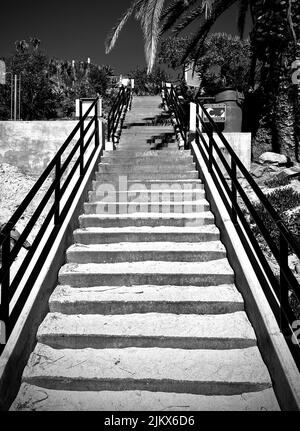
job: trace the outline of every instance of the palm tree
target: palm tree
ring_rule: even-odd
[[[239,11],[238,28],[242,36],[248,9],[251,15],[253,28],[250,36],[253,50],[251,72],[251,82],[254,82],[254,76],[257,70],[256,65],[260,66],[259,78],[260,84],[259,91],[267,114],[261,111],[256,138],[258,144],[265,142],[269,136],[273,150],[282,152],[298,160],[298,148],[296,123],[299,118],[299,99],[300,91],[299,86],[293,85],[291,79],[291,66],[296,59],[300,58],[300,6],[299,1],[291,0],[170,0],[164,10],[165,0],[133,0],[131,5],[121,18],[108,37],[106,43],[106,52],[110,51],[115,44],[120,32],[130,16],[134,15],[141,24],[145,41],[145,52],[148,65],[148,73],[152,70],[155,60],[160,36],[170,29],[176,35],[193,23],[198,21],[198,28],[191,40],[182,59],[182,64],[192,52],[195,62],[202,53],[203,42],[217,18],[235,3],[239,3]],[[267,129],[264,123],[268,123]]]

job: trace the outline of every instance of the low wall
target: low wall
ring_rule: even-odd
[[[240,159],[247,170],[250,171],[251,165],[251,133],[224,133],[225,137],[237,155]],[[217,134],[213,134],[214,139],[224,155],[227,162],[231,167],[231,158]],[[214,152],[215,158],[221,170],[225,175],[226,171],[223,165],[219,160],[219,158],[215,151]],[[207,134],[203,134],[204,137],[207,143],[208,141]],[[239,169],[237,171],[238,175],[240,175]]]
[[[60,120],[56,121],[0,121],[0,163],[5,163],[12,164],[27,172],[40,175],[49,163],[58,150],[70,134],[77,124],[78,120]],[[79,137],[79,133],[77,133],[73,141],[75,143]],[[72,149],[72,144],[66,154]]]

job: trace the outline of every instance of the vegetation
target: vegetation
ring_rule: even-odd
[[[129,72],[128,76],[136,81],[135,82],[134,89],[134,93],[139,96],[150,95],[156,95],[160,93],[161,89],[161,85],[162,81],[168,81],[169,77],[165,72],[158,67],[154,68],[150,74],[147,74],[147,68],[141,68],[137,67],[137,68]]]
[[[182,65],[192,55],[196,63],[203,53],[204,42],[211,28],[217,19],[234,3],[238,3],[240,7],[238,27],[242,36],[246,15],[249,7],[253,25],[250,38],[252,55],[249,73],[250,100],[248,106],[255,115],[255,120],[251,125],[258,145],[268,141],[273,151],[282,152],[287,155],[293,160],[298,159],[299,155],[297,136],[299,137],[300,111],[299,113],[300,86],[293,83],[291,78],[292,72],[292,66],[300,56],[300,3],[292,0],[174,0],[166,2],[162,0],[133,0],[130,8],[126,11],[112,31],[107,40],[106,47],[107,52],[114,46],[121,30],[130,16],[134,15],[141,24],[145,40],[145,50],[149,73],[153,68],[157,52],[157,48],[161,34],[171,29],[175,36],[194,22],[198,22],[198,27],[185,50],[180,61]]]
[[[300,210],[290,212],[289,210],[293,210],[299,206],[300,200],[300,194],[295,191],[292,187],[287,187],[283,189],[278,189],[268,194],[267,195],[268,200],[277,212],[298,243],[300,244]],[[268,231],[275,244],[279,247],[279,232],[272,218],[261,203],[254,204],[254,206],[260,218],[263,222],[265,227]],[[252,230],[255,235],[260,235],[260,231],[256,224],[252,224]],[[253,223],[252,219],[249,220]]]
[[[112,95],[109,89],[110,76],[114,75],[111,66],[99,66],[85,62],[74,62],[51,59],[40,49],[40,40],[32,37],[29,42],[24,40],[16,42],[16,52],[5,60],[8,74],[7,84],[0,86],[0,119],[10,119],[11,81],[11,76],[16,74],[21,77],[21,119],[26,120],[35,120],[73,117],[75,110],[75,99],[81,97],[94,97],[99,93],[104,100],[104,107],[109,108]]]
[[[269,179],[264,182],[265,186],[272,188],[289,185],[291,181],[291,178],[285,175],[282,175],[278,174]]]

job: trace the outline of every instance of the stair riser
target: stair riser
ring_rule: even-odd
[[[120,176],[126,177],[128,181],[137,181],[141,182],[155,180],[162,180],[167,181],[174,180],[187,179],[185,180],[194,179],[198,179],[198,172],[194,171],[189,171],[185,172],[163,173],[155,173],[157,172],[149,173],[132,173],[125,175],[118,175],[118,173],[112,174],[102,174],[96,173],[96,181],[114,183],[118,183]]]
[[[192,302],[188,301],[184,302],[166,301],[162,302],[158,301],[135,301],[129,302],[116,301],[106,302],[107,301],[91,302],[80,301],[74,302],[62,302],[50,299],[49,306],[51,312],[56,312],[70,315],[81,314],[121,315],[125,314],[144,313],[163,313],[186,314],[226,314],[244,310],[243,304],[238,302]]]
[[[127,202],[135,201],[141,194],[145,197],[145,200],[152,201],[161,202],[165,201],[170,202],[188,202],[205,198],[205,190],[199,190],[195,192],[182,192],[176,193],[171,191],[169,192],[157,192],[155,193],[135,191],[128,192],[117,192],[115,195],[116,201]],[[89,194],[89,202],[99,202],[107,198],[107,194],[102,193],[98,193],[92,190]]]
[[[159,180],[161,181],[149,180],[140,181],[136,180],[128,180],[128,176],[121,175],[118,180],[118,182],[113,184],[109,184],[110,187],[107,187],[107,184],[103,181],[92,181],[92,191],[110,192],[112,188],[111,185],[115,186],[114,187],[113,192],[130,192],[138,189],[141,194],[141,192],[145,193],[153,191],[157,192],[167,190],[189,192],[200,189],[203,190],[204,186],[200,179],[193,179],[185,182],[178,180]]]
[[[209,204],[191,203],[186,204],[184,203],[176,203],[172,204],[158,203],[148,204],[143,202],[141,203],[132,202],[131,204],[125,203],[124,204],[120,203],[99,203],[84,203],[84,210],[85,214],[120,214],[147,213],[160,213],[185,214],[193,212],[198,213],[205,211],[209,211]]]
[[[98,166],[101,167],[104,165],[102,163],[108,163],[111,167],[122,168],[120,167],[136,168],[144,167],[146,168],[156,166],[161,168],[170,166],[170,157],[153,157],[149,156],[132,158],[131,157],[126,159],[124,158],[110,157],[102,157],[101,160],[101,164]],[[171,163],[179,167],[180,166],[187,168],[195,165],[191,157],[177,157],[172,159]]]
[[[214,350],[237,349],[251,347],[256,345],[255,340],[239,338],[238,339],[230,338],[226,339],[222,338],[215,338],[179,337],[170,337],[141,336],[96,335],[88,334],[85,336],[77,335],[79,336],[66,335],[62,336],[51,334],[40,336],[38,333],[37,338],[38,342],[48,345],[53,348],[62,349],[79,349],[92,348],[97,349],[116,348],[128,348],[132,347],[149,348],[155,347],[162,348],[199,349],[216,349]]]
[[[167,146],[163,146],[159,144],[150,144],[152,145],[147,144],[147,145],[119,146],[117,147],[117,151],[125,151],[128,155],[133,154],[137,152],[154,151],[159,152],[157,151],[168,153],[173,153],[177,154],[179,150],[178,151],[178,146],[171,146],[173,147]]]
[[[67,254],[67,261],[71,263],[87,263],[130,262],[145,261],[149,260],[154,261],[165,261],[178,262],[182,261],[187,262],[201,262],[225,258],[227,253],[224,251],[185,252],[169,251],[164,252],[160,251],[145,251],[131,252],[127,251],[117,252],[109,252],[75,251],[69,251]]]
[[[145,163],[149,160],[157,160],[165,162],[170,162],[170,160],[189,160],[193,161],[193,157],[191,155],[190,151],[181,151],[173,152],[170,154],[163,151],[146,151],[142,152],[140,151],[136,151],[136,154],[132,154],[128,155],[126,150],[114,150],[110,151],[104,151],[100,161],[118,160],[119,162],[126,163],[135,161],[136,162],[141,162]]]
[[[214,224],[214,219],[212,216],[210,217],[190,219],[179,218],[177,219],[173,218],[166,219],[168,218],[144,218],[146,219],[130,218],[130,217],[122,219],[115,218],[111,219],[102,219],[89,217],[88,220],[80,216],[80,227],[128,227],[133,226],[137,227],[146,226],[150,227],[161,226],[166,226],[183,227],[185,226],[194,227]],[[170,235],[166,235],[166,238],[171,237]],[[180,237],[185,235],[180,233]],[[188,235],[184,237],[190,237],[189,233]]]
[[[199,381],[191,382],[192,381],[164,380],[154,380],[150,379],[140,380],[135,380],[134,378],[122,379],[80,379],[66,379],[62,377],[53,378],[49,377],[38,376],[36,377],[26,377],[23,381],[29,384],[34,385],[48,389],[66,391],[119,391],[143,391],[173,393],[183,393],[212,396],[226,396],[235,395],[250,392],[257,392],[268,388],[267,384],[246,382],[223,382],[207,381],[203,382]]]
[[[147,242],[160,241],[183,242],[199,242],[214,241],[219,240],[219,234],[215,233],[201,233],[197,234],[193,233],[180,233],[176,234],[172,233],[117,233],[113,234],[111,233],[107,234],[103,233],[92,233],[86,232],[84,233],[74,233],[74,239],[77,243],[86,244],[112,243],[125,242]]]
[[[69,272],[71,273],[59,273],[59,284],[75,287],[115,286],[148,285],[176,285],[183,286],[187,285],[198,286],[216,286],[219,284],[229,284],[234,282],[234,276],[231,274],[184,274],[180,273],[176,274],[147,273],[119,274],[105,274],[83,273],[83,274]]]
[[[154,162],[150,164],[144,166],[138,165],[117,165],[113,164],[107,165],[100,164],[98,168],[98,173],[118,173],[121,175],[125,174],[138,173],[153,172],[170,173],[183,172],[195,170],[195,164],[191,163],[183,165],[179,161],[175,163],[175,167],[172,162],[172,166],[166,164],[164,165],[159,165]]]

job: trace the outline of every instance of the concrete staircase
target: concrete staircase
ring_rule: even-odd
[[[201,182],[189,151],[178,151],[171,126],[149,125],[161,113],[159,97],[135,97],[132,110],[128,114],[118,148],[115,152],[104,152],[88,201],[80,218],[80,228],[74,232],[74,244],[67,251],[67,262],[60,270],[58,284],[50,299],[50,311],[40,326],[37,336],[37,344],[24,371],[22,385],[11,410],[279,410],[268,371],[258,350],[256,336],[244,310],[243,298],[234,283],[235,277],[226,257],[226,251],[222,243]]]

